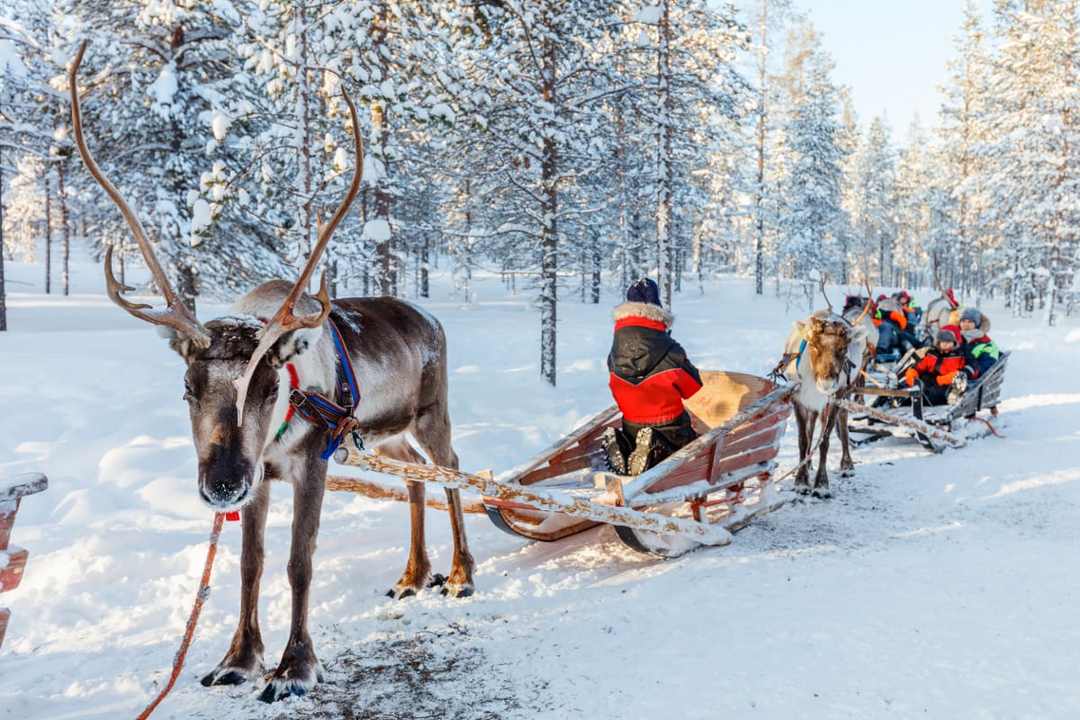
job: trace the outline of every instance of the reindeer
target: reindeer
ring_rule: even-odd
[[[872,303],[868,301],[859,316],[851,320],[835,314],[826,294],[828,309],[815,312],[806,320],[795,323],[785,345],[785,353],[775,372],[797,377],[800,386],[795,396],[795,413],[799,434],[800,465],[795,481],[795,492],[822,498],[831,497],[826,464],[831,434],[835,426],[842,445],[841,471],[848,474],[854,467],[850,452],[846,411],[841,410],[832,400],[845,395],[854,387],[867,360],[867,327],[865,323]],[[813,487],[809,484],[810,459],[815,426],[823,412],[822,429],[819,444],[819,463]],[[824,278],[820,288],[824,296]]]
[[[87,44],[84,40],[68,72],[73,126],[77,148],[88,170],[121,212],[165,301],[164,310],[130,302],[121,293],[132,290],[114,279],[111,248],[105,252],[104,268],[108,297],[131,315],[166,329],[170,346],[187,364],[184,382],[198,464],[197,494],[215,511],[242,510],[241,595],[239,622],[224,659],[201,680],[204,686],[238,684],[264,676],[263,645],[257,611],[264,556],[264,534],[269,502],[269,479],[293,484],[294,508],[288,576],[292,592],[291,626],[286,648],[259,698],[268,702],[307,692],[323,678],[307,625],[312,566],[325,486],[328,443],[355,431],[376,451],[401,460],[424,462],[413,442],[435,463],[456,469],[447,399],[446,339],[442,326],[422,309],[390,297],[329,300],[325,273],[317,296],[303,292],[325,247],[358,192],[362,176],[363,148],[355,106],[343,87],[341,91],[350,114],[357,161],[349,189],[329,223],[320,228],[318,240],[296,283],[273,279],[255,288],[235,302],[229,315],[202,324],[180,300],[158,262],[136,214],[101,171],[87,147],[83,134],[76,78]],[[444,594],[462,598],[473,593],[473,561],[467,545],[459,490],[447,490],[454,548],[450,577],[432,576],[424,538],[425,489],[419,482],[408,484],[411,524],[410,548],[405,570],[388,594],[395,599],[410,596],[438,582]],[[334,430],[298,419],[283,426],[290,405],[305,419],[304,404],[315,398],[334,398],[345,363],[350,362],[364,396],[355,398]],[[334,333],[343,345],[340,359]]]

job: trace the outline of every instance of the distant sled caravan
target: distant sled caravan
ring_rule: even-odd
[[[846,401],[846,406],[853,416],[849,427],[855,446],[864,445],[891,436],[911,436],[932,452],[940,452],[947,447],[962,447],[973,433],[968,431],[969,420],[978,421],[972,428],[976,436],[997,433],[989,419],[978,414],[984,410],[995,417],[1010,353],[1003,352],[997,362],[978,379],[970,382],[955,404],[931,406],[924,404],[920,388],[868,386],[861,391],[867,396],[867,405]]]

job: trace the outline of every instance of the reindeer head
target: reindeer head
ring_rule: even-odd
[[[256,348],[262,325],[252,318],[250,322],[229,318],[211,321],[205,325],[211,343],[204,348],[175,333],[169,344],[183,357],[187,365],[184,381],[184,399],[188,405],[198,464],[198,488],[200,497],[210,506],[221,509],[243,505],[262,479],[262,453],[272,431],[271,423],[278,398],[278,373],[266,363],[261,363],[252,380],[246,404],[247,422],[240,426],[236,411],[236,381],[241,377]]]
[[[342,93],[350,113],[357,158],[350,189],[328,224],[319,228],[319,237],[295,285],[279,281],[277,298],[285,300],[266,326],[254,318],[222,318],[203,325],[176,295],[148,240],[137,215],[101,171],[87,147],[83,133],[76,76],[88,43],[83,41],[68,71],[73,127],[77,147],[85,165],[122,214],[167,305],[162,311],[124,299],[123,292],[133,289],[119,284],[113,274],[111,245],[105,252],[104,265],[107,293],[116,304],[139,319],[165,327],[172,346],[187,363],[184,398],[189,405],[194,442],[198,456],[198,484],[200,497],[217,511],[235,508],[247,501],[262,478],[262,455],[270,436],[279,386],[277,368],[310,345],[312,332],[317,337],[331,309],[325,274],[318,295],[313,298],[303,293],[328,242],[358,192],[362,176],[363,148],[355,106],[342,86]],[[309,314],[295,315],[298,305]]]
[[[849,371],[861,364],[866,338],[866,330],[860,319],[854,324],[828,310],[823,310],[814,313],[809,320],[806,333],[807,357],[814,382],[819,392],[831,396],[846,383]]]

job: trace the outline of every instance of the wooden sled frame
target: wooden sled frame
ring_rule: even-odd
[[[479,492],[488,515],[500,529],[531,540],[555,541],[605,523],[613,526],[619,538],[633,549],[670,558],[702,545],[723,545],[731,542],[731,533],[746,526],[754,518],[774,510],[784,504],[773,496],[772,470],[791,407],[792,386],[778,386],[758,376],[735,373],[707,372],[702,375],[710,391],[687,403],[702,436],[638,477],[618,476],[605,470],[600,439],[605,429],[622,422],[614,405],[598,413],[526,464],[495,479],[439,466],[412,464],[362,452],[349,443],[334,456],[338,462],[401,478]],[[333,478],[338,489],[353,489],[341,478]]]
[[[28,558],[28,550],[15,546],[9,546],[9,541],[22,498],[47,490],[48,484],[47,476],[37,473],[27,473],[15,477],[10,480],[0,480],[0,593],[15,590],[23,578]],[[0,646],[2,646],[11,614],[9,609],[0,607]]]
[[[924,406],[921,394],[917,388],[881,388],[869,386],[858,390],[861,395],[896,398],[905,401],[903,406],[891,408],[872,407],[850,401],[840,401],[849,412],[866,414],[869,420],[865,426],[849,425],[850,432],[869,435],[865,440],[856,441],[856,446],[896,435],[894,431],[882,426],[905,427],[914,430],[914,437],[931,452],[939,453],[949,446],[960,447],[966,444],[966,439],[952,433],[957,421],[975,416],[978,412],[987,409],[996,414],[1009,355],[1006,351],[991,368],[978,380],[970,383],[961,399],[955,405],[930,407]]]

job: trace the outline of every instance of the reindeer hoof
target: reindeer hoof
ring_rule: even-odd
[[[259,695],[259,700],[266,703],[272,703],[290,697],[301,697],[307,694],[319,683],[323,682],[324,678],[321,666],[316,660],[314,668],[306,668],[299,670],[285,670],[280,667],[275,671],[274,676]],[[286,675],[292,675],[295,677],[283,677]]]
[[[471,583],[461,585],[454,583],[449,583],[441,589],[441,595],[458,599],[472,596],[475,592],[474,588]]]
[[[447,582],[447,577],[436,572],[431,578],[427,585],[428,589],[432,588],[445,586]]]
[[[267,685],[259,696],[259,700],[265,703],[272,703],[290,697],[301,697],[305,695],[313,688],[315,683],[310,683],[293,680],[274,680],[267,684]]]
[[[261,661],[256,661],[251,669],[235,665],[227,665],[223,663],[201,678],[200,682],[204,687],[221,686],[234,686],[257,680],[265,674],[265,668]]]
[[[794,487],[794,491],[799,494],[804,495],[809,495],[811,491],[810,485],[800,484],[796,484]]]
[[[828,499],[832,497],[832,494],[829,488],[814,488],[812,492],[813,497],[823,499]]]

